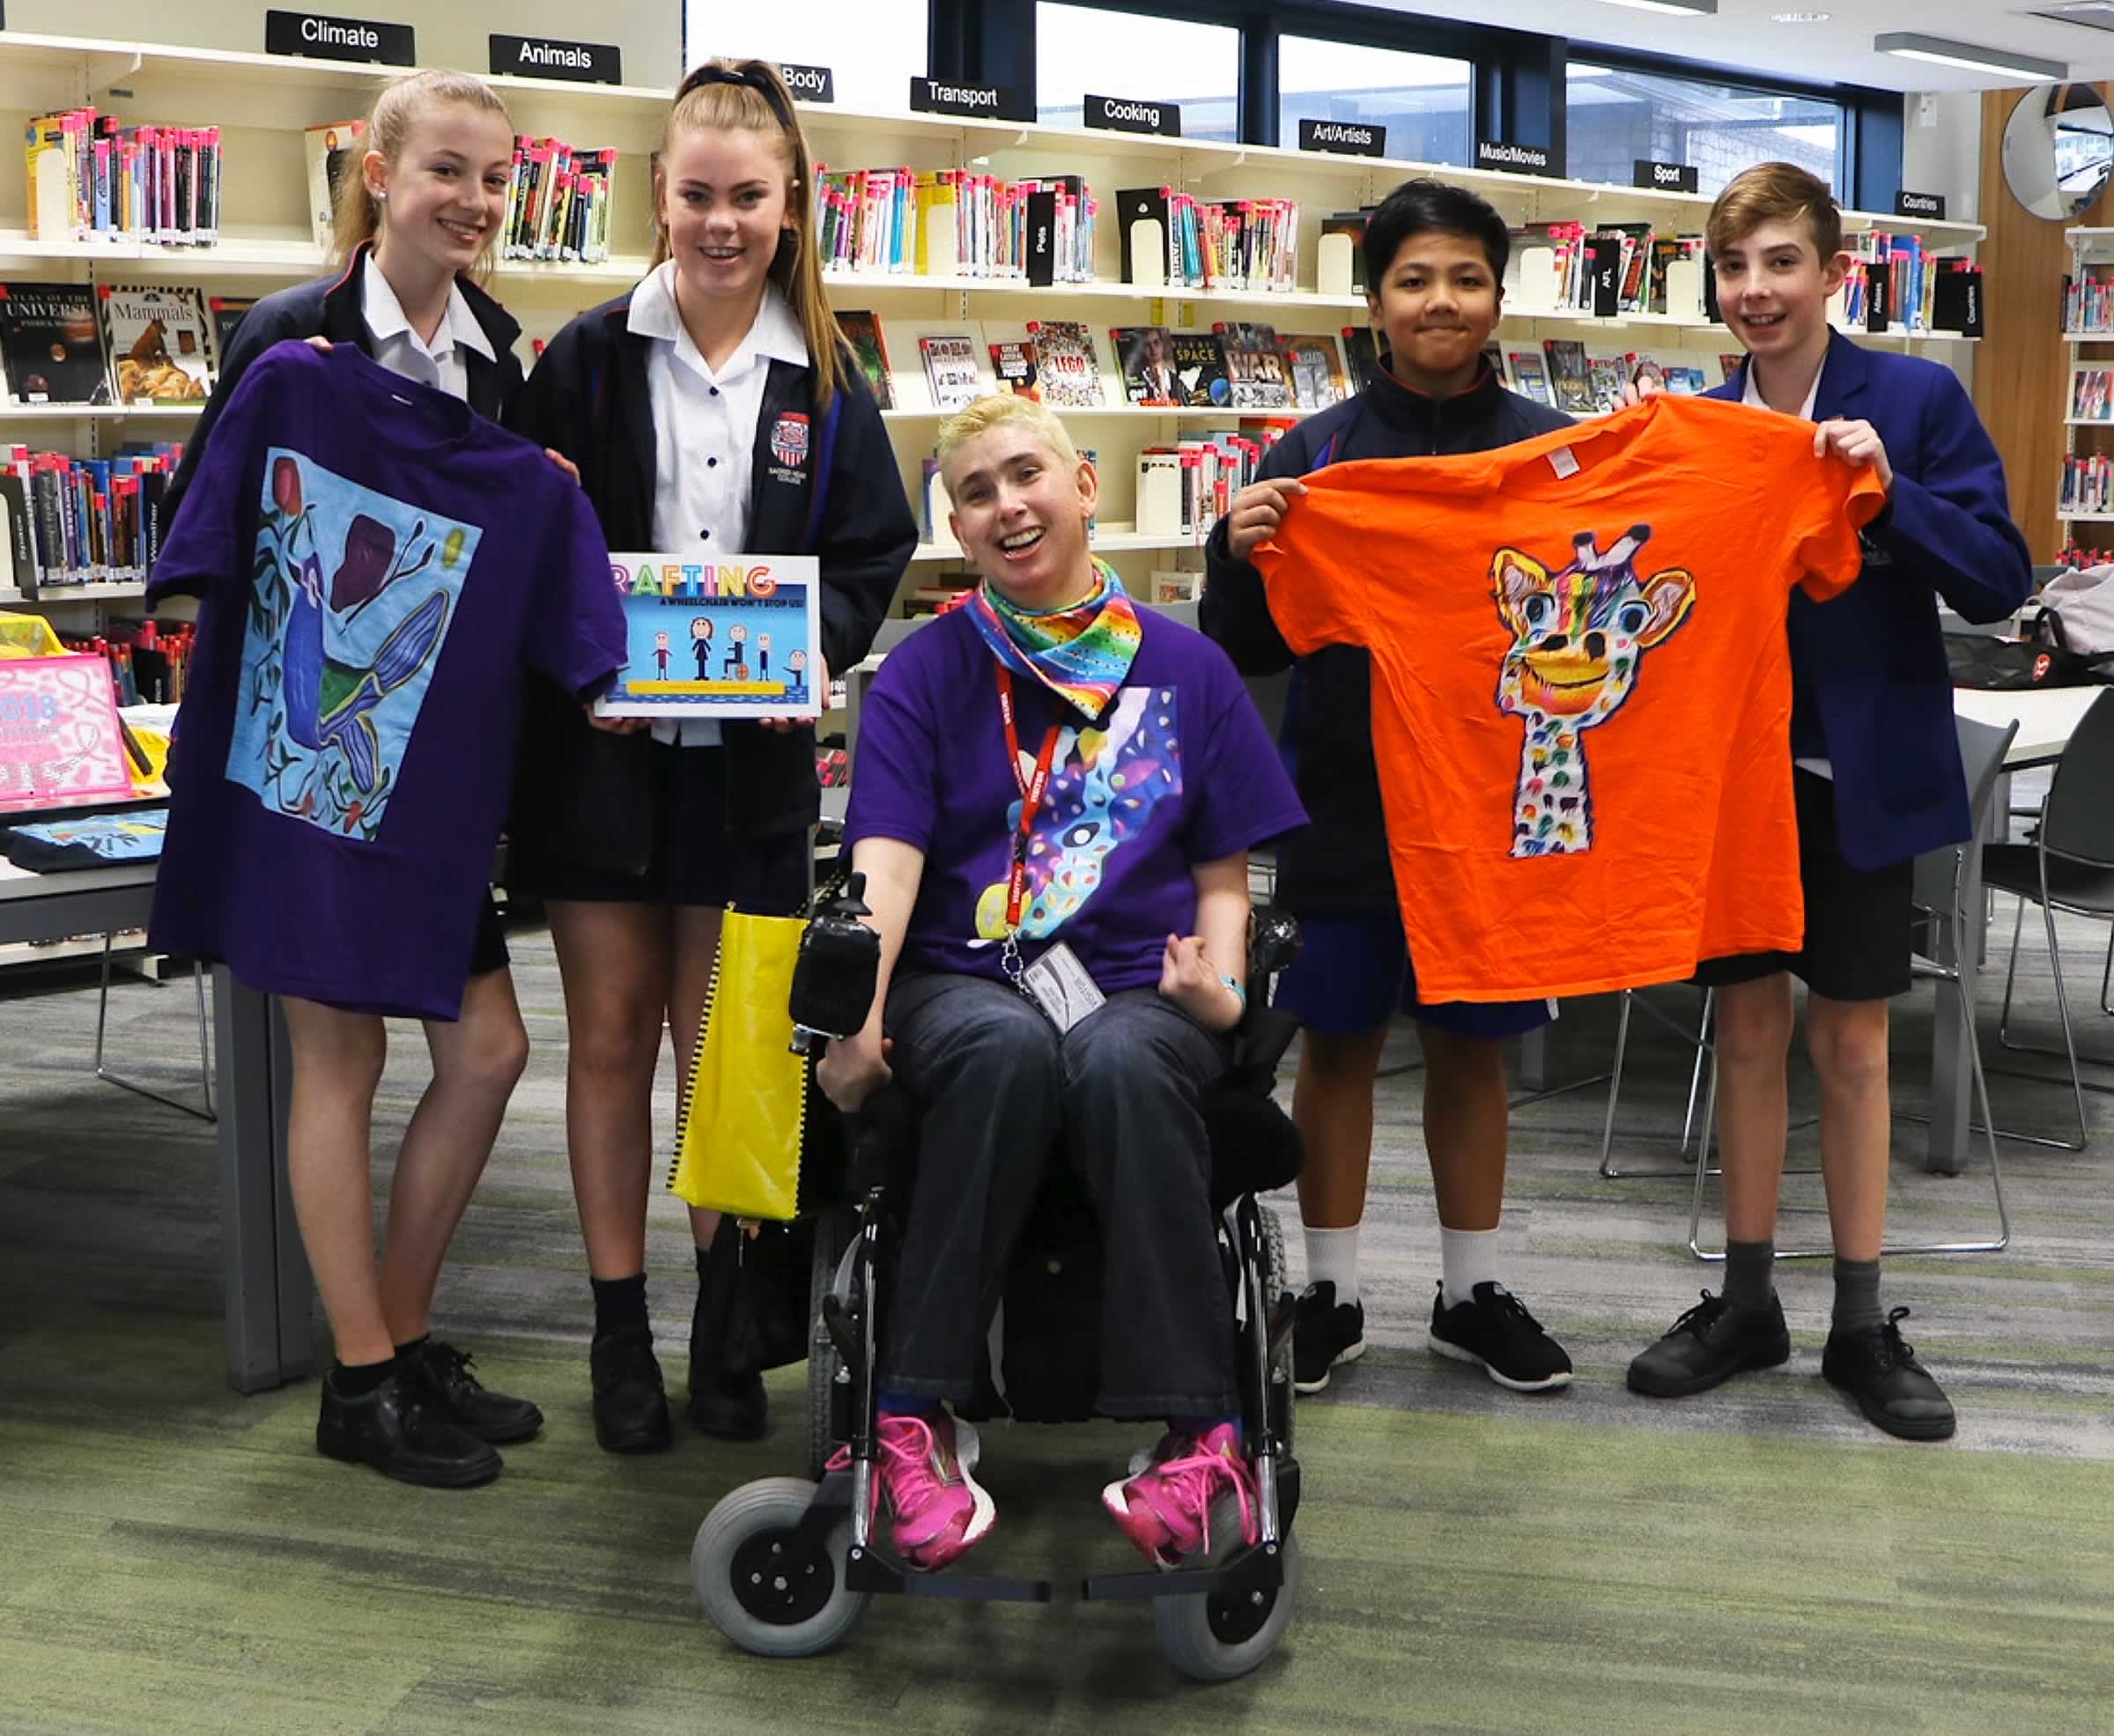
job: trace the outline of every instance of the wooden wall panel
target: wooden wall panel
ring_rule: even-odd
[[[1988,92],[1984,97],[1980,213],[1988,233],[1978,252],[1984,270],[1987,338],[1977,347],[1974,365],[1974,401],[2005,462],[2013,514],[2029,543],[2036,563],[2053,562],[2062,545],[2062,531],[2056,520],[2065,443],[2070,353],[2061,336],[2061,284],[2070,264],[2064,224],[2034,217],[2017,203],[2004,182],[2000,154],[2004,127],[2022,91]],[[2081,451],[2108,441],[2102,430],[2079,430]],[[2107,224],[2109,199],[2078,220],[2086,225]],[[2114,356],[2114,346],[2095,346],[2086,354]],[[2105,532],[2114,527],[2081,527]]]

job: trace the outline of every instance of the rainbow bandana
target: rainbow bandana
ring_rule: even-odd
[[[1096,558],[1097,588],[1088,598],[1059,610],[1031,611],[1017,608],[987,581],[973,591],[965,609],[994,656],[1014,675],[1032,677],[1093,721],[1102,714],[1127,676],[1142,641],[1138,614],[1114,571]]]

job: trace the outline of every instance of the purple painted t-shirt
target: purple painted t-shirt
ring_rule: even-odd
[[[198,639],[178,720],[167,839],[157,880],[151,944],[177,956],[223,960],[249,986],[358,1010],[450,1020],[459,1015],[482,899],[509,797],[522,686],[531,668],[584,696],[602,687],[623,660],[624,627],[597,521],[584,495],[537,450],[449,395],[401,379],[346,344],[324,351],[288,341],[255,361],[226,403],[150,577],[149,601],[176,594],[201,597]]]
[[[1063,723],[1046,797],[1033,829],[1019,949],[1029,963],[1059,939],[1068,944],[1105,994],[1158,983],[1166,936],[1196,932],[1193,867],[1233,854],[1305,824],[1305,816],[1241,680],[1221,648],[1192,630],[1141,608],[1142,644],[1124,685],[1098,724],[1091,726],[1037,683],[1015,678],[1018,738],[1028,777],[1050,724]],[[863,702],[846,841],[886,837],[918,846],[927,859],[899,967],[999,977],[1012,841],[1022,801],[1007,755],[992,655],[965,611],[954,611],[910,636],[888,655]]]

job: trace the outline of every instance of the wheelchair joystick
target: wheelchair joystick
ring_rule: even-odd
[[[795,1028],[789,1049],[801,1056],[815,1053],[821,1043],[854,1035],[865,1026],[876,992],[880,945],[878,934],[860,920],[871,912],[863,899],[865,875],[854,871],[841,890],[816,910],[801,937],[788,1006]]]

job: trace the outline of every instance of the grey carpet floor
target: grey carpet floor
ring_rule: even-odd
[[[931,1731],[2106,1732],[2114,1728],[2114,1112],[2090,1095],[2095,1145],[2084,1153],[2004,1148],[2017,1240],[2005,1255],[1891,1262],[1887,1295],[1916,1310],[1907,1330],[1962,1407],[1956,1442],[1916,1448],[1877,1437],[1818,1376],[1828,1292],[1824,1263],[1783,1274],[1796,1348],[1790,1365],[1682,1404],[1649,1404],[1622,1390],[1622,1364],[1716,1277],[1687,1253],[1688,1184],[1595,1177],[1604,1089],[1580,1090],[1519,1111],[1503,1243],[1507,1278],[1577,1357],[1580,1378],[1566,1394],[1522,1400],[1423,1348],[1438,1255],[1414,1069],[1385,1082],[1363,1267],[1371,1353],[1300,1415],[1305,1575],[1296,1623],[1276,1658],[1241,1684],[1200,1691],[1166,1672],[1139,1609],[876,1605],[850,1644],[827,1658],[770,1666],[733,1652],[696,1618],[685,1557],[698,1520],[732,1486],[799,1468],[801,1370],[774,1376],[771,1437],[739,1449],[686,1437],[665,1458],[617,1461],[595,1451],[587,1419],[587,1297],[563,1148],[564,1017],[546,940],[526,930],[514,947],[535,1054],[439,1297],[439,1320],[495,1384],[537,1397],[551,1422],[492,1489],[465,1496],[404,1489],[313,1454],[314,1384],[242,1400],[223,1385],[212,1132],[87,1077],[96,995],[77,976],[0,994],[0,1732],[808,1732],[908,1723]],[[994,1429],[986,1454],[1002,1527],[986,1549],[994,1569],[1068,1577],[1123,1562],[1092,1497],[1131,1440],[1104,1424],[1079,1430]],[[1671,1160],[1690,1053],[1646,1020],[1634,1042],[1617,1147],[1626,1163]],[[1919,1126],[1897,1123],[1892,1229],[1917,1238],[1971,1235],[1992,1216],[1984,1163],[1956,1178],[1924,1173]],[[182,1090],[194,1042],[188,986],[120,982],[111,1007],[117,1048],[141,1074]],[[659,1200],[650,1257],[660,1336],[676,1381],[692,1281],[680,1208]],[[423,1045],[396,1031],[377,1130],[377,1190],[423,1079]],[[1554,1044],[1558,1079],[1605,1069],[1612,1004],[1568,1008]],[[2061,1086],[1994,1079],[1999,1123],[2056,1134],[2071,1112]],[[1927,990],[1898,1005],[1896,1100],[1921,1106],[1930,1005]],[[2054,1038],[2048,966],[2029,946],[2022,972],[2022,1030]],[[1790,1180],[1783,1238],[1825,1232],[1816,1177]],[[2096,988],[2104,928],[2066,929],[2073,980]],[[2114,1019],[2081,1015],[2088,1050],[2114,1059]],[[1692,1019],[1694,994],[1669,988],[1654,1003]],[[1800,1067],[1793,1109],[1810,1113],[1814,1088]],[[1811,1129],[1793,1134],[1792,1162],[1813,1160]]]

